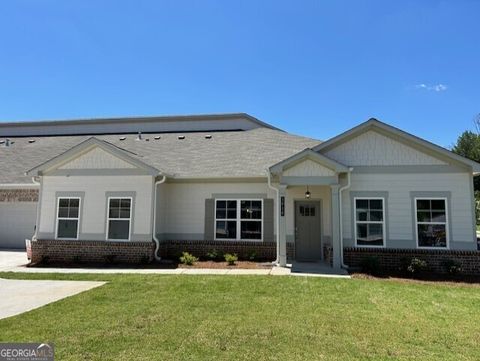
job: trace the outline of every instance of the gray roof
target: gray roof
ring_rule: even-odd
[[[176,178],[262,177],[266,175],[265,169],[305,149],[318,145],[320,141],[290,134],[277,130],[262,127],[245,131],[238,131],[142,134],[142,140],[136,140],[138,134],[106,135],[94,135],[97,139],[106,141],[128,152],[128,154]],[[19,183],[32,183],[31,176],[25,176],[25,172],[43,163],[75,146],[91,137],[87,135],[66,136],[16,137],[11,139],[12,144],[8,147],[0,146],[0,184]],[[207,139],[206,135],[212,135],[211,139]],[[31,144],[29,140],[36,140]],[[160,135],[160,139],[154,139]]]

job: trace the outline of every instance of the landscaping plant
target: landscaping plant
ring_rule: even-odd
[[[180,262],[183,264],[188,265],[192,265],[199,260],[198,259],[198,258],[187,252],[183,252],[181,257],[180,258]]]

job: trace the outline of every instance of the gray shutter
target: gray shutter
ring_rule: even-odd
[[[263,226],[264,233],[263,240],[266,242],[273,242],[274,240],[274,204],[273,199],[264,199],[263,202],[264,209]]]
[[[205,221],[204,236],[205,240],[214,240],[214,223],[215,217],[214,213],[215,209],[214,199],[206,199],[205,202]]]

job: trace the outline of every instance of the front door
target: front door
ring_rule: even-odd
[[[320,202],[316,201],[295,201],[295,257],[297,261],[317,261],[321,259],[321,225]]]

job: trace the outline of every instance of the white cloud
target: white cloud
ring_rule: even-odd
[[[421,84],[417,84],[415,87],[418,89],[424,89],[430,91],[440,92],[445,91],[447,90],[447,86],[443,84],[440,83],[435,85],[429,85],[422,83]]]

